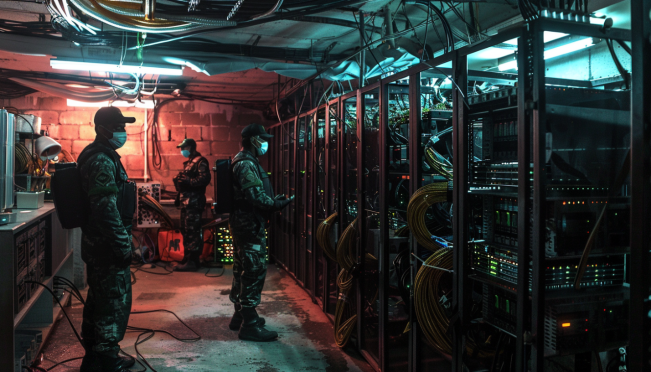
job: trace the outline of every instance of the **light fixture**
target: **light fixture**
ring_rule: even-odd
[[[563,37],[568,36],[568,34],[556,32],[548,31],[544,31],[543,37],[544,43],[550,42],[559,39]],[[518,41],[517,37],[516,39],[512,39],[504,42],[505,44],[516,45],[517,45]]]
[[[584,38],[579,40],[544,51],[544,59],[546,60],[577,51],[587,48],[594,45],[594,42],[592,38]],[[516,70],[518,69],[517,60],[513,60],[498,65],[498,71]]]
[[[544,58],[545,60],[553,58],[570,53],[584,49],[594,45],[594,42],[592,38],[586,38],[567,44],[548,50],[544,51]]]
[[[509,49],[498,48],[492,47],[488,48],[473,54],[472,57],[475,58],[484,60],[487,59],[495,59],[503,57],[513,53],[513,50]]]
[[[95,102],[86,102],[67,99],[67,106],[70,107],[98,107],[96,108],[113,106],[116,107],[133,107],[140,108],[152,109],[156,106],[153,101],[142,101],[144,102],[137,101],[133,103],[125,101],[115,101],[111,102],[107,101]]]
[[[498,65],[498,70],[501,71],[513,70],[513,69],[517,70],[518,69],[517,60],[514,59],[514,60]]]
[[[115,63],[101,62],[92,62],[76,61],[60,59],[51,59],[50,62],[51,67],[55,69],[74,70],[89,71],[122,73],[147,74],[181,76],[183,67],[181,66],[159,65],[132,65]]]
[[[86,85],[76,84],[66,84],[67,87],[76,88],[84,89],[88,89],[90,87]]]

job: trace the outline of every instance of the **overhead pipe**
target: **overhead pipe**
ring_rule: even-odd
[[[391,49],[395,49],[395,40],[392,38],[393,34],[393,19],[391,11],[389,5],[384,6],[385,19],[385,23],[386,31],[384,36],[386,36],[389,38],[387,42],[390,45]]]
[[[360,48],[361,48],[359,68],[360,68],[359,77],[359,86],[361,89],[364,85],[365,76],[366,68],[365,57],[366,59],[366,53],[365,55],[366,50],[365,43],[366,45],[365,36],[365,23],[363,10],[359,12],[360,18],[360,24],[359,28],[360,34]]]
[[[184,15],[168,14],[157,12],[158,16],[162,19],[173,21],[197,23],[202,25],[230,27],[238,24],[234,21],[229,21],[192,15]],[[104,8],[114,13],[134,17],[145,17],[145,13],[139,9],[124,8],[120,6],[113,5],[118,1],[106,1],[98,0],[98,3]]]
[[[178,22],[163,20],[155,20],[149,21],[139,18],[116,14],[104,8],[95,0],[68,0],[86,14],[99,21],[113,26],[119,28],[137,32],[163,33],[187,31],[203,27],[203,25],[186,22]]]
[[[283,2],[283,0],[278,0],[278,1],[274,7],[268,11],[262,14],[252,17],[252,20],[254,20],[266,18],[272,15],[277,12],[280,8]]]
[[[9,79],[24,86],[49,94],[60,97],[86,102],[100,102],[113,99],[124,98],[117,95],[112,91],[104,92],[86,92],[84,93],[70,90],[58,84],[54,85],[46,84],[31,80],[11,77]],[[130,95],[129,99],[135,98],[135,95]]]

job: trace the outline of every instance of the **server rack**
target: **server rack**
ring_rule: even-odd
[[[340,179],[339,166],[339,145],[341,142],[341,125],[340,100],[337,98],[328,103],[326,107],[325,148],[325,203],[326,217],[339,216],[340,187],[339,180]],[[330,316],[334,316],[335,312],[338,293],[337,279],[339,268],[335,259],[326,256],[324,258],[324,284],[323,310]],[[337,218],[333,217],[331,231],[331,243],[334,247],[338,240],[339,233],[341,224]]]
[[[513,258],[518,260],[515,290],[503,296],[519,304],[511,315],[510,331],[493,319],[487,329],[498,329],[516,339],[517,370],[527,370],[525,366],[530,360],[534,371],[544,371],[545,349],[543,341],[551,328],[545,322],[550,288],[545,288],[547,226],[547,213],[564,213],[556,204],[571,195],[547,189],[547,136],[540,125],[550,118],[557,120],[568,114],[558,103],[544,103],[544,96],[557,94],[544,91],[547,84],[588,88],[589,82],[545,74],[543,31],[552,31],[598,38],[629,39],[630,32],[614,29],[604,31],[598,26],[543,20],[493,36],[490,40],[449,53],[332,101],[316,110],[325,109],[327,168],[325,178],[328,212],[339,211],[337,236],[357,218],[355,288],[347,295],[348,310],[357,314],[357,325],[352,337],[355,345],[377,370],[404,370],[400,363],[408,363],[411,371],[445,368],[447,362],[452,364],[452,370],[461,371],[463,364],[472,367],[477,358],[467,354],[468,332],[477,315],[472,313],[478,286],[483,297],[496,294],[490,280],[473,277],[475,245],[481,240],[477,229],[468,227],[478,221],[478,206],[505,212],[509,222],[499,226],[501,236],[508,230],[511,235],[500,241],[521,247],[531,247],[531,253],[524,249],[514,250]],[[410,301],[408,354],[391,353],[401,348],[391,343],[392,329],[389,305],[391,295],[390,274],[393,240],[389,233],[394,216],[390,210],[392,179],[397,173],[392,166],[396,149],[389,131],[392,96],[406,92],[410,104],[408,109],[409,119],[405,134],[409,140],[408,159],[419,159],[407,163],[410,196],[420,187],[437,179],[423,168],[422,161],[433,122],[453,121],[452,150],[454,182],[452,218],[454,251],[453,299],[451,305],[452,355],[433,353],[426,341]],[[495,193],[479,189],[477,172],[484,171],[484,181],[490,177],[475,159],[477,143],[496,134],[512,137],[499,145],[510,149],[504,160],[515,153],[517,161],[528,166],[505,166],[495,171],[510,174],[512,184],[504,187],[509,192]],[[512,39],[517,39],[519,73],[493,73],[469,68],[468,57],[477,52]],[[430,79],[447,79],[454,85],[451,96],[452,110],[425,110],[424,98],[436,94]],[[326,300],[332,298],[336,263],[326,258],[322,275],[312,272],[315,283],[307,288],[331,288],[327,296],[323,293],[325,312],[333,312],[334,304]],[[502,85],[504,90],[494,95],[468,96],[461,88],[476,80]],[[297,137],[311,115],[316,114],[317,125],[310,132],[317,140],[312,165],[319,164],[318,156],[324,145],[319,139],[319,113],[314,111],[297,119]],[[481,114],[481,104],[492,104],[502,99],[512,119]],[[317,260],[301,259],[288,271],[295,273],[299,280],[319,258],[317,252]],[[339,125],[336,156],[332,151],[332,125]],[[411,256],[412,284],[421,267],[421,262]],[[423,248],[412,238],[410,254],[419,255]],[[314,186],[312,209],[321,203],[318,187]],[[601,256],[623,255],[617,249],[609,251],[602,248]],[[320,214],[310,226],[315,230],[324,214]],[[642,319],[644,314],[632,307],[631,313]],[[297,170],[306,170],[307,160],[303,159]],[[380,178],[379,184],[373,181],[373,168]],[[553,191],[554,208],[546,197]],[[379,192],[378,204],[369,194]],[[491,200],[499,196],[508,198],[507,202]],[[410,80],[407,86],[400,86],[406,77]],[[484,131],[484,124],[497,132]],[[592,201],[604,196],[590,195]],[[496,221],[486,221],[487,228]],[[626,197],[621,204],[626,208]]]
[[[651,369],[651,351],[648,347],[651,343],[651,318],[648,314],[651,310],[649,298],[651,293],[651,273],[649,269],[649,223],[651,219],[649,208],[636,208],[636,206],[649,206],[651,194],[650,176],[651,166],[649,162],[650,128],[651,116],[650,93],[647,88],[651,82],[651,74],[648,67],[651,62],[651,43],[648,37],[651,33],[651,3],[643,0],[631,0],[632,48],[635,52],[632,62],[632,73],[635,78],[632,82],[631,131],[631,209],[631,297],[629,343],[628,352],[628,365],[632,371]]]

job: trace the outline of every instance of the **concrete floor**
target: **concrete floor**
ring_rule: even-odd
[[[239,340],[236,332],[229,330],[228,326],[233,308],[228,298],[233,273],[228,266],[223,276],[216,278],[205,277],[206,268],[196,273],[174,273],[165,277],[136,271],[137,281],[133,287],[133,311],[166,309],[174,312],[201,335],[202,339],[196,342],[180,342],[165,334],[157,333],[152,339],[137,347],[157,371],[255,371],[259,372],[288,371],[358,371],[367,372],[374,371],[358,354],[350,350],[342,351],[334,344],[332,324],[321,310],[299,286],[283,271],[274,265],[270,265],[260,307],[257,311],[267,319],[268,328],[279,332],[279,340],[267,343],[244,342]],[[44,348],[45,360],[43,367],[48,368],[58,361],[84,355],[66,319],[61,319]],[[171,314],[154,313],[150,314],[131,314],[129,325],[138,327],[164,329],[180,337],[193,337]],[[80,332],[82,305],[74,299],[71,306],[66,309]],[[139,332],[128,332],[121,344],[123,350],[135,356],[134,344]],[[73,361],[56,368],[55,371],[77,371],[80,361]],[[210,275],[219,273],[222,269],[212,269]],[[162,267],[148,271],[164,272]],[[143,370],[137,363],[133,370]]]

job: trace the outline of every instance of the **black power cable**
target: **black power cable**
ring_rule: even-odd
[[[187,338],[181,338],[168,331],[155,329],[127,326],[127,331],[138,331],[142,332],[137,338],[134,346],[137,355],[142,361],[142,362],[120,349],[121,353],[136,360],[144,369],[138,372],[146,372],[146,367],[150,368],[153,372],[158,372],[147,361],[145,357],[138,351],[138,346],[155,336],[157,332],[166,334],[179,341],[184,342],[195,342],[201,340],[201,336],[193,329],[182,320],[174,312],[164,309],[131,312],[130,315],[139,314],[145,314],[162,312],[172,314],[178,321],[195,335],[195,337]],[[70,318],[55,293],[43,283],[34,281],[25,281],[25,283],[33,283],[44,287],[53,297],[59,305],[63,313],[74,332],[79,342],[83,345],[81,337],[74,326]],[[79,290],[70,280],[60,277],[54,277],[55,281],[66,284],[70,289],[69,293],[79,299],[82,304],[85,305]],[[30,371],[35,371],[48,372],[68,362],[81,359],[84,357],[75,357],[57,363],[48,369],[36,366],[26,367]],[[140,338],[144,335],[148,336],[143,339]]]

